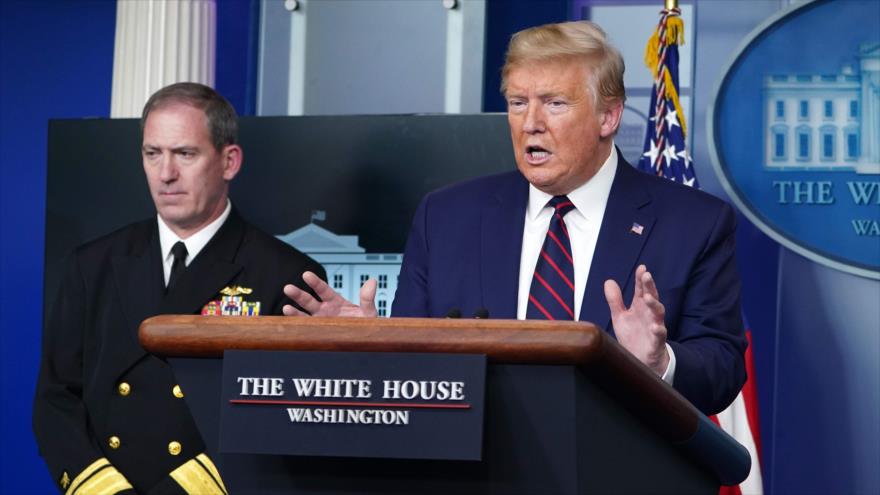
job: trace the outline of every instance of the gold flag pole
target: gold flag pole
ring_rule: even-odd
[[[665,9],[668,10],[677,9],[679,8],[679,4],[678,0],[665,0]]]

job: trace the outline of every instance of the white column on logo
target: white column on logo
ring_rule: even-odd
[[[862,165],[871,169],[870,173],[880,173],[880,139],[876,136],[880,135],[880,47],[875,44],[863,44],[860,49],[861,97],[860,119],[861,135],[861,154],[860,161]]]
[[[139,117],[144,104],[151,94],[162,87],[175,82],[190,81],[213,86],[215,74],[216,28],[216,0],[118,0],[111,102],[111,118]]]

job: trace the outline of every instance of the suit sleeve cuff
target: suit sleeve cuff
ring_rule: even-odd
[[[78,495],[98,493],[105,494],[115,494],[127,490],[133,490],[132,486],[124,476],[105,458],[100,458],[94,462],[81,472],[71,481],[66,470],[62,475],[60,482],[62,489],[66,490],[64,495]]]
[[[676,361],[675,354],[668,342],[665,344],[667,351],[669,355],[669,362],[665,371],[663,375],[662,374],[662,379],[671,386],[673,385],[674,378],[676,367]]]
[[[211,460],[206,454],[202,453],[179,467],[170,473],[171,478],[175,480],[186,493],[193,495],[228,495],[218,470]]]

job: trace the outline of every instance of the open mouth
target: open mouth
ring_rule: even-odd
[[[526,157],[529,162],[534,164],[541,163],[549,159],[552,154],[551,152],[539,146],[534,145],[526,147]]]

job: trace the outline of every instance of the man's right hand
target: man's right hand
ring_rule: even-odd
[[[667,332],[664,321],[665,309],[659,298],[659,293],[652,275],[644,264],[636,268],[634,293],[631,305],[626,308],[620,288],[614,280],[606,280],[604,290],[609,307],[615,335],[619,343],[640,361],[662,377],[666,374],[670,360],[669,352],[666,346]]]
[[[303,275],[303,279],[310,288],[317,294],[320,299],[314,297],[309,293],[291,284],[286,285],[283,289],[284,294],[306,311],[301,311],[292,305],[283,305],[283,314],[287,316],[336,316],[359,317],[377,317],[377,311],[375,305],[376,281],[371,279],[364,283],[360,290],[360,305],[355,305],[348,301],[312,272],[306,271]]]

